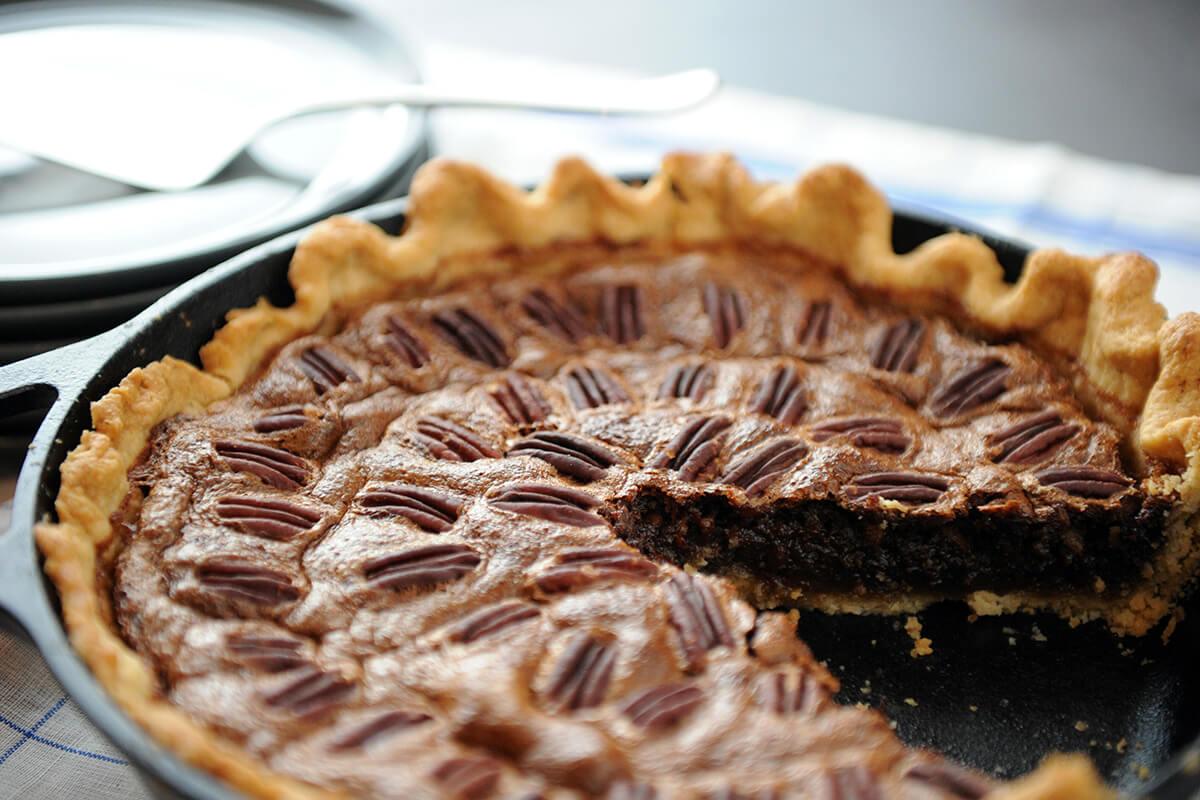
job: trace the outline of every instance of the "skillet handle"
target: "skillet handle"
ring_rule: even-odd
[[[44,598],[40,565],[32,530],[39,503],[39,493],[51,491],[42,482],[43,467],[52,450],[62,450],[67,443],[56,442],[54,436],[70,409],[81,396],[88,381],[111,352],[112,333],[105,333],[98,336],[29,358],[0,368],[0,419],[22,414],[37,413],[48,407],[22,463],[11,508],[11,517],[7,530],[0,531],[0,626],[23,632],[30,629],[38,612],[44,612],[37,599]]]

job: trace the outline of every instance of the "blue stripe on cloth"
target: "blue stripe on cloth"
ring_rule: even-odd
[[[122,766],[129,764],[125,760],[69,746],[38,735],[35,732],[66,704],[67,698],[63,697],[31,728],[25,728],[0,714],[0,723],[22,735],[22,740],[9,748],[0,758],[0,766],[26,742],[31,741],[54,748],[67,753]]]
[[[31,736],[57,713],[66,704],[66,696],[59,699],[29,730],[28,733],[23,733],[22,738],[11,746],[2,754],[0,754],[0,765],[7,761],[13,754],[29,741]]]

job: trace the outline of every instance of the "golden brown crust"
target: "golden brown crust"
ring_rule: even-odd
[[[756,183],[730,156],[669,155],[658,175],[638,189],[599,175],[580,160],[563,160],[545,186],[527,194],[468,164],[439,160],[424,167],[414,183],[408,230],[395,239],[362,222],[340,217],[318,225],[298,248],[289,273],[297,301],[288,308],[273,308],[264,299],[251,309],[231,311],[227,323],[201,351],[203,371],[170,357],[133,373],[93,407],[93,428],[64,462],[56,521],[37,526],[48,573],[63,596],[64,618],[73,643],[104,686],[130,715],[184,759],[254,796],[319,796],[317,790],[274,774],[158,697],[153,674],[107,624],[96,583],[97,551],[112,539],[111,517],[128,493],[128,475],[155,425],[181,412],[196,412],[235,390],[280,346],[304,333],[335,326],[343,310],[386,295],[415,295],[500,268],[500,262],[471,256],[571,242],[710,244],[757,242],[794,247],[842,268],[849,282],[920,310],[936,310],[994,335],[1018,336],[1068,369],[1084,402],[1128,435],[1148,468],[1168,467],[1183,474],[1160,479],[1160,490],[1180,495],[1171,543],[1147,585],[1128,597],[1102,597],[1058,610],[1079,620],[1103,615],[1120,632],[1143,633],[1161,617],[1195,565],[1194,522],[1200,487],[1200,316],[1185,315],[1169,323],[1153,297],[1155,265],[1136,254],[1086,258],[1045,250],[1030,257],[1020,283],[1008,286],[993,252],[975,237],[946,234],[903,256],[891,251],[891,213],[883,197],[847,166],[821,167],[792,184]],[[1102,791],[1082,762],[1060,762],[1008,791],[1012,797],[1059,797],[1066,786],[1077,786],[1084,797]],[[995,611],[1046,605],[1034,597],[985,598]]]

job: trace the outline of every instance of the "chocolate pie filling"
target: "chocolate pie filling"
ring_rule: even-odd
[[[867,597],[890,599],[1013,590],[1051,595],[1108,591],[1134,580],[1161,544],[1169,498],[1149,494],[1121,462],[1119,433],[1085,413],[1065,376],[1020,344],[986,342],[933,315],[914,314],[857,296],[828,268],[789,252],[595,252],[584,248],[523,257],[517,277],[460,286],[437,296],[379,303],[349,316],[336,331],[291,342],[231,399],[161,424],[132,480],[144,491],[127,504],[128,530],[115,564],[113,608],[125,641],[157,666],[162,691],[173,703],[285,774],[319,785],[379,796],[429,789],[469,798],[571,790],[612,797],[693,796],[784,797],[783,789],[842,797],[979,797],[988,783],[896,743],[882,718],[830,701],[830,678],[805,653],[784,615],[755,610],[709,573],[729,576],[757,605],[806,604],[812,594],[852,611]]]

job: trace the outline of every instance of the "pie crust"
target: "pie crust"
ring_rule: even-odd
[[[103,570],[115,541],[113,521],[130,494],[129,476],[158,424],[180,413],[195,414],[236,392],[276,350],[300,336],[334,330],[351,310],[374,301],[429,295],[462,280],[501,274],[507,262],[489,254],[600,242],[615,246],[658,243],[688,247],[750,242],[797,249],[824,263],[840,265],[846,282],[916,312],[936,313],[992,337],[1020,340],[1068,376],[1088,412],[1114,426],[1125,438],[1127,460],[1151,477],[1146,484],[1173,501],[1163,546],[1140,583],[1124,592],[1049,599],[1029,593],[975,593],[966,599],[978,614],[994,614],[1048,608],[1077,623],[1100,618],[1119,634],[1144,635],[1167,616],[1197,569],[1196,516],[1200,490],[1200,316],[1188,313],[1169,321],[1153,297],[1156,267],[1135,253],[1085,259],[1052,249],[1033,253],[1016,285],[1006,284],[993,252],[975,237],[945,234],[904,255],[894,254],[890,242],[891,213],[883,197],[847,166],[829,166],[812,171],[793,184],[756,183],[730,156],[678,154],[665,158],[660,172],[644,186],[632,187],[598,174],[580,160],[564,160],[543,187],[526,193],[469,164],[436,160],[421,170],[414,183],[407,230],[396,238],[353,218],[332,218],[313,229],[296,251],[289,273],[296,302],[280,309],[261,299],[253,308],[230,311],[226,324],[199,353],[203,369],[170,356],[134,371],[92,407],[93,427],[64,462],[56,519],[36,526],[47,573],[58,587],[69,638],[104,687],[130,715],[169,750],[252,796],[327,796],[326,792],[275,773],[162,698],[153,669],[127,646],[114,628]],[[1032,776],[999,789],[995,797],[1032,798],[1106,796],[1084,758],[1054,757]],[[857,609],[839,600],[841,610],[882,610],[865,603]]]

